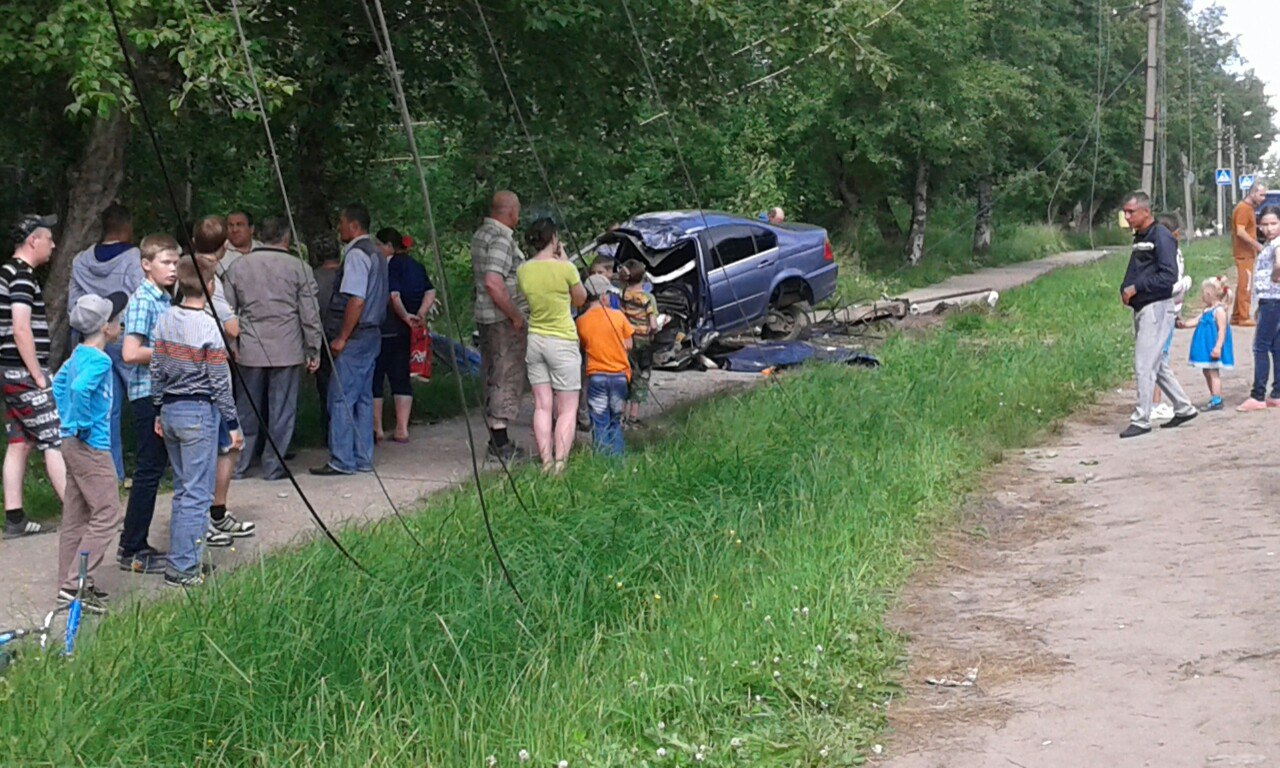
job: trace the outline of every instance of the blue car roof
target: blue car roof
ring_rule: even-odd
[[[646,246],[658,250],[671,248],[680,241],[707,229],[728,224],[750,224],[761,226],[763,222],[718,211],[679,210],[675,211],[644,213],[634,217],[621,224],[618,229],[638,233]]]

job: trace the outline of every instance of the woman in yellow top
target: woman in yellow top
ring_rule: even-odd
[[[567,260],[554,223],[550,218],[541,218],[532,223],[526,232],[526,243],[536,254],[517,269],[518,288],[526,299],[530,310],[526,359],[526,367],[534,398],[534,436],[544,472],[558,474],[563,471],[574,438],[581,381],[581,355],[571,307],[581,307],[587,299],[577,269]]]

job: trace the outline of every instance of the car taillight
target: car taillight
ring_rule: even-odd
[[[834,261],[834,255],[833,250],[831,244],[829,240],[824,242],[824,261],[829,262]]]

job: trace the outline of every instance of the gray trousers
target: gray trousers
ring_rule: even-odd
[[[247,471],[261,447],[265,445],[261,452],[264,479],[275,480],[285,477],[284,466],[267,441],[267,432],[282,455],[287,452],[294,432],[297,409],[297,399],[302,365],[282,367],[259,367],[239,366],[244,385],[237,395],[237,409],[244,439],[244,447],[235,469],[236,476],[241,476]],[[250,397],[265,421],[265,429],[250,405]]]
[[[1134,363],[1137,391],[1137,406],[1131,418],[1132,424],[1149,429],[1155,385],[1159,386],[1178,415],[1187,415],[1196,412],[1196,407],[1190,402],[1163,355],[1163,346],[1173,329],[1175,320],[1174,305],[1171,299],[1146,305],[1134,315],[1134,332],[1135,338]]]

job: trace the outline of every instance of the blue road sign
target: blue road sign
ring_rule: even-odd
[[[1217,186],[1223,186],[1228,187],[1232,186],[1232,173],[1230,169],[1224,168],[1219,168],[1216,172],[1216,182]]]
[[[1254,183],[1254,176],[1250,174],[1240,176],[1239,181],[1239,186],[1242,191],[1246,191],[1252,187]]]

